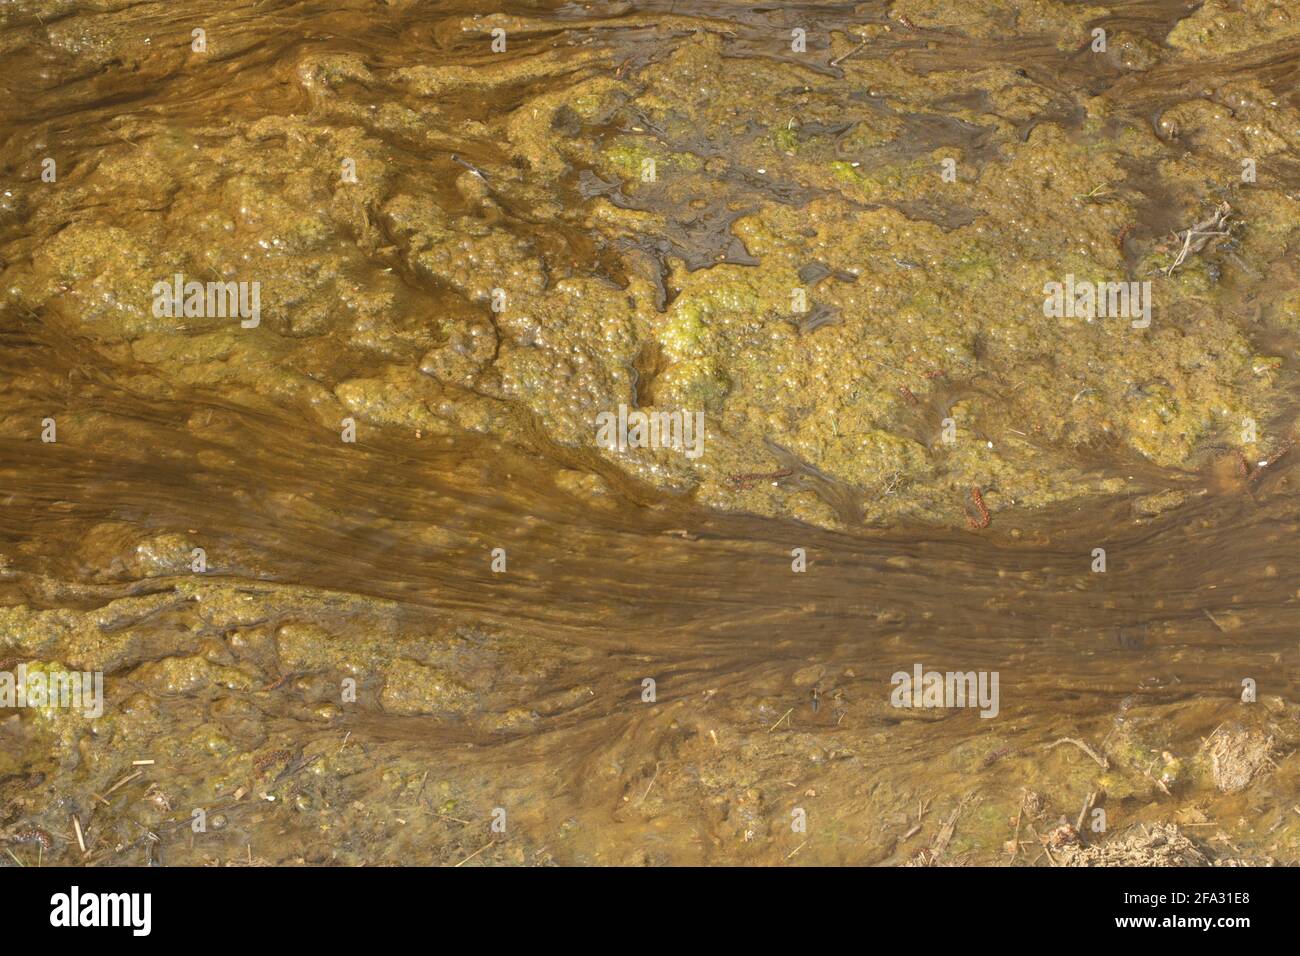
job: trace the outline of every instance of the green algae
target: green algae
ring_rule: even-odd
[[[905,863],[954,819],[946,860],[1002,863],[1031,789],[1040,800],[1024,821],[1045,835],[1099,790],[1117,826],[1206,810],[1229,822],[1242,799],[1222,792],[1198,743],[1241,709],[1231,698],[1148,705],[1135,729],[1080,705],[1077,728],[1053,713],[991,735],[890,713],[872,680],[802,665],[785,686],[781,668],[817,630],[771,635],[700,666],[720,623],[660,617],[634,603],[655,639],[636,655],[554,640],[539,621],[555,603],[535,579],[485,605],[469,602],[486,584],[425,572],[484,563],[493,537],[549,525],[532,511],[493,525],[481,501],[537,474],[613,523],[642,508],[661,534],[692,541],[664,497],[837,528],[918,522],[967,528],[975,486],[1010,537],[1050,505],[1094,507],[1132,493],[1138,521],[1185,508],[1201,496],[1177,487],[1220,444],[1259,462],[1285,446],[1291,356],[1263,334],[1300,325],[1293,269],[1295,109],[1260,79],[1228,75],[1223,56],[1285,42],[1295,31],[1275,3],[1207,4],[1170,29],[1168,43],[1112,31],[1115,69],[1150,77],[1099,85],[1072,59],[1106,9],[1051,2],[946,4],[893,3],[888,20],[831,33],[838,66],[740,55],[718,21],[629,13],[624,24],[655,33],[658,49],[553,48],[554,20],[495,16],[453,24],[459,43],[498,23],[544,39],[527,57],[446,64],[303,47],[220,118],[141,110],[87,140],[55,190],[20,178],[3,202],[5,302],[87,347],[49,396],[93,394],[108,380],[156,423],[185,395],[185,447],[150,449],[104,410],[58,412],[70,448],[97,438],[129,468],[173,466],[156,511],[204,475],[264,477],[231,490],[231,522],[248,513],[278,529],[345,528],[333,547],[356,560],[332,589],[291,585],[284,554],[220,554],[222,579],[186,574],[190,554],[214,529],[155,529],[139,501],[70,543],[99,589],[66,594],[44,581],[0,610],[5,650],[42,666],[108,669],[116,706],[92,731],[74,714],[48,711],[7,724],[23,747],[0,752],[7,799],[35,773],[59,774],[60,791],[6,807],[0,827],[63,813],[65,797],[106,792],[139,754],[166,761],[155,783],[174,807],[220,807],[219,840],[168,846],[186,862],[250,857],[273,832],[290,862],[460,862],[481,845],[482,822],[504,800],[527,828],[494,862],[789,861],[791,801],[808,803],[818,824],[801,859]],[[419,479],[378,506],[273,486],[303,445],[230,442],[223,404],[335,441],[344,416],[406,466],[475,432],[564,463],[550,471],[493,471],[467,452],[468,500]],[[157,319],[148,308],[151,284],[173,274],[259,280],[265,287],[264,325]],[[707,412],[706,456],[593,448],[593,416],[621,405]],[[1042,286],[1065,276],[1152,281],[1156,316],[1145,332],[1120,319],[1046,319]],[[908,604],[909,578],[884,600],[848,599],[844,619],[872,627],[873,658],[943,613]],[[690,631],[674,663],[695,705],[618,724],[641,679],[681,631]],[[141,787],[117,792],[96,854],[111,860],[147,826],[189,825]],[[1230,238],[1168,274],[1170,235],[1226,199],[1238,224]],[[610,591],[587,603],[589,583],[561,593],[589,614],[570,633],[626,635],[628,594],[584,569]],[[82,34],[56,25],[53,44],[97,64],[153,64],[99,23]],[[1034,572],[997,569],[1016,588],[961,609],[1015,617]],[[529,777],[489,780],[491,767],[526,767],[532,732],[567,733]],[[1283,819],[1297,769],[1289,757],[1258,793]],[[1041,753],[1057,730],[1091,740],[1111,763],[1104,769],[1075,747]],[[1294,859],[1296,823],[1242,841]],[[509,609],[510,627],[424,613],[437,600],[484,617]],[[692,579],[727,616],[748,613],[723,585]],[[801,333],[794,292],[837,318]],[[1209,63],[1193,93],[1161,73]],[[323,473],[359,486],[388,462]],[[1277,704],[1267,714],[1295,741],[1294,709]],[[625,501],[625,476],[666,494]],[[31,421],[6,411],[3,434],[28,436]],[[20,396],[41,383],[29,369],[10,383]],[[745,574],[774,560],[766,553],[735,560]],[[1259,181],[1241,181],[1242,158],[1259,162]],[[835,606],[826,590],[807,597],[806,609]],[[420,39],[404,56],[443,58]],[[1008,29],[1035,45],[1008,50]],[[836,596],[863,583],[832,578]],[[159,593],[122,595],[141,581]],[[55,484],[40,507],[61,506]]]

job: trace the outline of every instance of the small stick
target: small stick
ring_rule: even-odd
[[[638,803],[644,803],[656,782],[660,766],[660,764],[657,760],[652,778],[646,790]]]
[[[764,480],[779,480],[794,475],[793,469],[779,469],[769,473],[745,473],[728,475],[728,481],[735,485],[740,489],[747,490],[757,481]]]
[[[959,801],[956,807],[940,827],[931,845],[931,862],[936,861],[945,851],[955,831],[957,821],[960,815],[973,800],[972,794],[965,794]]]
[[[1144,776],[1166,795],[1171,795],[1167,785],[1160,779],[1155,777],[1151,774],[1151,770],[1155,765],[1154,759],[1151,764],[1144,768],[1143,772]]]
[[[86,846],[82,829],[78,816],[73,813],[72,820],[78,844],[83,855],[88,852]]]
[[[858,46],[830,61],[830,66],[835,67],[845,60],[857,53],[867,45],[868,41],[864,39]]]
[[[1281,458],[1287,454],[1296,443],[1295,439],[1293,438],[1265,461],[1261,463],[1249,479],[1252,483],[1258,480],[1261,475],[1269,468],[1276,464]]]
[[[1209,218],[1190,227],[1180,235],[1175,234],[1175,239],[1182,242],[1182,246],[1175,260],[1164,272],[1166,277],[1171,276],[1175,270],[1185,262],[1189,255],[1200,252],[1211,239],[1230,235],[1230,229],[1225,229],[1232,208],[1226,202],[1221,204]]]
[[[1025,794],[1022,789],[1022,798],[1019,805],[1015,828],[1015,832],[1013,838],[1013,849],[1010,858],[1009,863],[1013,863],[1017,856],[1020,848],[1019,835],[1023,814],[1025,798]]]
[[[772,732],[784,721],[789,717],[792,712],[793,708],[791,708],[780,717],[769,729],[768,733]]]
[[[886,369],[896,372],[901,375],[909,375],[910,373],[891,365],[879,361],[867,356],[859,356],[870,362]]]
[[[1101,766],[1103,770],[1109,770],[1109,765],[1108,760],[1104,757],[1099,755],[1086,743],[1081,740],[1074,738],[1065,737],[1045,746],[1045,749],[1050,750],[1063,743],[1069,743],[1079,748],[1089,756]]]
[[[129,782],[139,777],[143,774],[143,771],[137,771],[122,779],[112,786],[105,794],[105,796],[111,795],[114,792]]]
[[[792,859],[805,845],[809,841],[805,840],[789,854],[787,855],[786,860]]]
[[[984,502],[980,488],[974,485],[971,490],[971,498],[979,512],[981,519],[977,522],[975,519],[968,516],[968,521],[972,530],[979,530],[988,527],[991,521],[990,513]]]
[[[473,859],[493,845],[497,841],[491,840],[488,843],[455,865],[454,868],[458,868]]]
[[[1031,832],[1034,836],[1036,841],[1039,843],[1047,857],[1051,866],[1056,867],[1056,862],[1050,853],[1050,849],[1039,835],[1031,823],[1027,824]]]
[[[1217,735],[1224,725],[1225,722],[1221,722],[1211,733],[1211,734],[1204,739],[1200,748],[1198,748],[1197,756],[1199,756],[1209,744]]]
[[[1083,829],[1084,821],[1098,793],[1094,791],[1088,793],[1076,823],[1075,830],[1082,835]]]

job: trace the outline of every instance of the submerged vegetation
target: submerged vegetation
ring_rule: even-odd
[[[831,863],[1065,865],[1259,863],[1300,861],[1293,632],[1300,615],[1294,536],[1300,201],[1299,16],[1283,2],[1087,5],[1049,0],[776,5],[660,3],[499,5],[342,1],[323,13],[288,0],[248,5],[20,0],[0,11],[3,83],[14,96],[1,167],[0,666],[107,674],[103,717],[52,708],[0,712],[0,862],[169,863]],[[889,675],[922,669],[990,675],[1003,696],[984,711],[891,707]]]

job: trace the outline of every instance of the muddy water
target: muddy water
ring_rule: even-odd
[[[1193,4],[1029,5],[942,12],[922,3],[753,7],[742,4],[264,4],[15,4],[5,13],[0,456],[0,665],[105,672],[104,717],[47,707],[0,711],[0,862],[181,863],[1051,863],[1141,860],[1148,827],[1175,823],[1203,860],[1298,861],[1297,726],[1296,383],[1297,22],[1264,3],[1226,32],[1189,22]],[[1226,196],[1246,226],[1161,283],[1154,345],[1078,331],[1050,343],[1053,366],[1016,336],[1042,299],[1007,317],[1014,261],[1140,280],[1177,251],[1158,247]],[[701,460],[606,453],[592,445],[592,415],[622,402],[667,408],[706,404],[712,444]],[[262,322],[152,314],[150,287],[178,271],[197,278],[262,281]],[[892,707],[891,675],[915,667],[999,674],[998,709]],[[781,313],[798,264],[834,319],[817,327]],[[945,150],[981,171],[979,185],[946,194],[934,169]],[[1087,253],[1037,246],[1034,234],[1067,215]],[[1091,194],[1069,176],[1093,154],[1122,185]],[[1235,141],[1262,156],[1255,192],[1236,186]],[[896,307],[928,309],[933,335],[921,341]],[[931,436],[949,414],[961,422],[955,453]],[[1093,22],[1111,30],[1109,54],[1086,49]],[[660,160],[661,189],[638,181],[646,156]],[[886,258],[868,245],[874,230],[896,230]],[[969,497],[974,485],[993,513],[986,528]],[[769,111],[799,101],[799,121]]]

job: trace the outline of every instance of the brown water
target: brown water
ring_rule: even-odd
[[[798,479],[839,521],[721,511],[657,474],[631,474],[557,431],[554,421],[482,379],[463,394],[492,401],[477,429],[438,426],[443,391],[402,428],[376,410],[351,444],[339,441],[337,386],[376,374],[377,358],[418,366],[433,318],[482,323],[478,249],[440,275],[381,200],[408,192],[513,240],[498,262],[543,263],[543,284],[586,278],[619,289],[640,275],[663,313],[681,276],[720,260],[762,262],[731,230],[737,215],[764,203],[802,208],[823,186],[720,171],[704,215],[677,194],[631,198],[593,171],[557,169],[536,186],[493,122],[599,77],[635,78],[704,31],[719,40],[722,57],[786,62],[830,96],[873,95],[850,71],[859,58],[913,72],[1022,68],[1046,97],[1037,119],[994,134],[943,111],[931,92],[874,160],[912,159],[959,140],[967,157],[996,162],[1001,139],[1027,138],[1039,122],[1079,128],[1084,97],[1104,97],[1114,118],[1154,123],[1167,107],[1244,76],[1296,110],[1300,37],[1292,34],[1189,64],[1171,56],[1136,74],[1030,34],[1011,42],[963,28],[899,27],[882,4],[631,3],[627,4],[481,4],[13,4],[4,16],[4,304],[0,358],[0,658],[107,672],[105,718],[22,713],[0,719],[0,825],[15,862],[276,862],[670,863],[1055,862],[1036,840],[1085,805],[1105,807],[1108,831],[1084,836],[1099,846],[1150,823],[1179,822],[1209,857],[1300,859],[1296,641],[1300,620],[1296,454],[1239,469],[1204,440],[1176,466],[1150,462],[1120,443],[1041,440],[1083,475],[1120,480],[1108,491],[1034,508],[1005,503],[985,530],[966,528],[960,501],[940,520],[843,521],[856,492],[812,465]],[[332,273],[335,285],[308,288],[245,340],[232,329],[214,345],[204,318],[149,325],[103,270],[139,268],[144,286],[182,268],[230,276],[241,255],[225,219],[253,235],[268,222],[285,240],[262,274]],[[1297,412],[1292,259],[1225,268],[1208,306],[1283,365],[1266,399],[1269,431],[1285,436]],[[1001,674],[1000,714],[890,707],[890,674],[925,667]],[[294,126],[249,128],[269,116],[356,136],[367,195],[356,207],[292,171],[303,156],[279,145],[316,134]],[[1127,180],[1143,243],[1189,224],[1149,157]],[[1229,793],[1207,755],[1225,725],[1269,741],[1269,760]],[[1117,3],[1106,26],[1158,44],[1192,3]],[[467,72],[432,101],[393,78],[412,65],[463,66]],[[591,224],[599,195],[650,217],[615,241]],[[957,229],[976,213],[886,197],[866,203]],[[1017,369],[993,357],[982,390],[1016,422]],[[154,256],[140,263],[99,234],[58,240],[88,221],[121,228]],[[1300,174],[1295,139],[1269,164],[1269,189],[1293,196]],[[631,106],[579,134],[597,141],[648,119]],[[849,27],[895,25],[837,66]],[[705,126],[680,149],[726,155],[728,134]],[[1183,493],[1176,508],[1145,516],[1134,505],[1168,489]],[[492,54],[483,34],[496,24],[508,30],[508,51]],[[809,55],[788,54],[793,25],[808,29]],[[39,182],[43,155],[58,156],[58,186]],[[604,494],[576,491],[576,473],[599,475]],[[1046,747],[1064,736],[1090,743],[1106,768],[1075,746]],[[329,225],[325,239],[298,228],[312,214]],[[188,49],[194,26],[207,30],[209,53]],[[791,548],[807,549],[808,572],[791,573]],[[1244,678],[1258,682],[1258,702],[1240,701]],[[57,421],[57,442],[39,441],[44,418]],[[194,547],[208,556],[203,575],[188,570]],[[509,555],[506,573],[492,572],[492,548]],[[1093,548],[1106,549],[1106,573],[1092,573]],[[807,831],[791,831],[793,810],[807,810]],[[356,680],[357,700],[338,699],[344,679]],[[1198,146],[1172,141],[1165,162]]]

